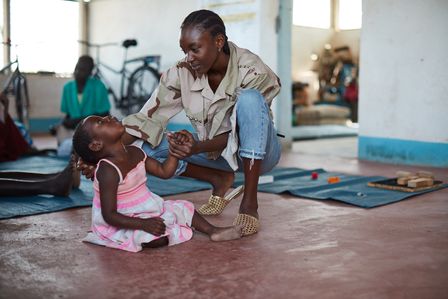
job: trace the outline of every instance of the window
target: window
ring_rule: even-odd
[[[331,25],[331,0],[293,0],[293,24],[299,26],[312,27],[316,28],[329,29]]]
[[[79,4],[74,1],[50,0],[11,0],[11,60],[15,60],[16,55],[19,57],[21,71],[30,72],[47,71],[59,73],[72,73],[79,55],[79,46],[77,42],[79,30]]]
[[[338,29],[342,30],[359,29],[361,28],[362,18],[362,0],[339,0],[338,5]]]

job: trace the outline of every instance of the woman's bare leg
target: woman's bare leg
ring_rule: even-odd
[[[241,202],[239,212],[241,213],[251,215],[258,219],[258,207],[257,194],[258,182],[260,174],[260,171],[262,160],[252,160],[252,166],[251,163],[251,159],[243,158],[243,164],[245,181],[245,186],[243,198]]]
[[[234,173],[196,165],[189,162],[184,173],[182,173],[182,176],[193,178],[210,183],[213,188],[212,194],[218,196],[223,197],[232,185],[234,180]]]

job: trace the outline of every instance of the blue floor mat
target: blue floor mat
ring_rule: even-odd
[[[63,197],[42,195],[36,196],[12,197],[0,197],[0,219],[4,219],[19,216],[23,216],[62,210],[75,207],[90,206],[92,201],[93,190],[90,181],[83,179],[79,188],[72,191],[69,197]],[[44,173],[53,173],[61,170],[68,164],[67,160],[48,157],[30,157],[21,159],[17,161],[0,163],[0,171],[22,171]]]
[[[334,200],[365,208],[371,208],[393,203],[418,195],[448,187],[448,183],[437,188],[416,192],[403,192],[376,188],[367,186],[367,183],[386,179],[386,177],[378,176],[369,176],[371,177],[350,175],[340,173],[328,172],[322,169],[306,170],[295,168],[277,168],[265,175],[274,175],[274,182],[260,185],[258,188],[259,192],[273,193],[278,194],[287,192],[294,196],[318,200]],[[327,179],[331,176],[337,176],[341,179],[339,183],[332,184],[328,184]],[[243,174],[239,173],[236,177],[234,187],[243,183]],[[311,180],[311,172],[317,172],[319,175],[317,180]]]
[[[277,168],[266,174],[273,176],[275,182],[259,185],[259,192],[279,194],[286,192],[298,197],[320,200],[334,200],[365,208],[371,208],[396,202],[414,196],[447,187],[448,183],[433,190],[410,193],[367,187],[367,182],[385,179],[385,177],[376,176],[366,177],[327,172],[322,169],[306,170],[295,168]],[[0,219],[51,212],[75,207],[90,206],[93,195],[92,181],[82,178],[80,189],[73,190],[69,197],[39,196],[17,197],[0,197]],[[210,189],[210,184],[187,178],[175,178],[164,180],[150,176],[147,184],[154,193],[164,196]],[[13,170],[47,173],[59,171],[65,167],[68,161],[50,157],[30,157],[13,162],[0,163],[0,171]],[[342,181],[335,184],[327,184],[327,177],[338,175]],[[234,187],[243,184],[243,173],[237,173],[235,180]],[[311,180],[312,171],[318,172],[320,177],[316,180]]]

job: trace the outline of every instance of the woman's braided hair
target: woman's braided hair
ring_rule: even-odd
[[[230,51],[228,43],[226,33],[226,29],[223,20],[217,14],[212,11],[202,9],[204,10],[198,10],[191,13],[186,17],[181,26],[181,29],[191,26],[200,28],[209,32],[214,38],[219,34],[223,34],[225,41],[223,48],[223,52],[228,55],[230,55]]]

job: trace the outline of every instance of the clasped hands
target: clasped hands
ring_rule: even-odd
[[[177,132],[166,132],[166,137],[169,144],[169,153],[176,158],[181,160],[186,158],[194,154],[196,143],[196,141],[193,136],[188,130],[182,130]],[[75,168],[80,171],[86,178],[93,180],[95,171],[96,165],[92,165],[85,162],[79,157],[75,160],[76,163]]]
[[[167,132],[166,134],[169,145],[169,150],[170,154],[177,158],[181,160],[186,158],[194,154],[194,150],[196,145],[196,141],[193,136],[188,130],[182,130],[177,132]]]

